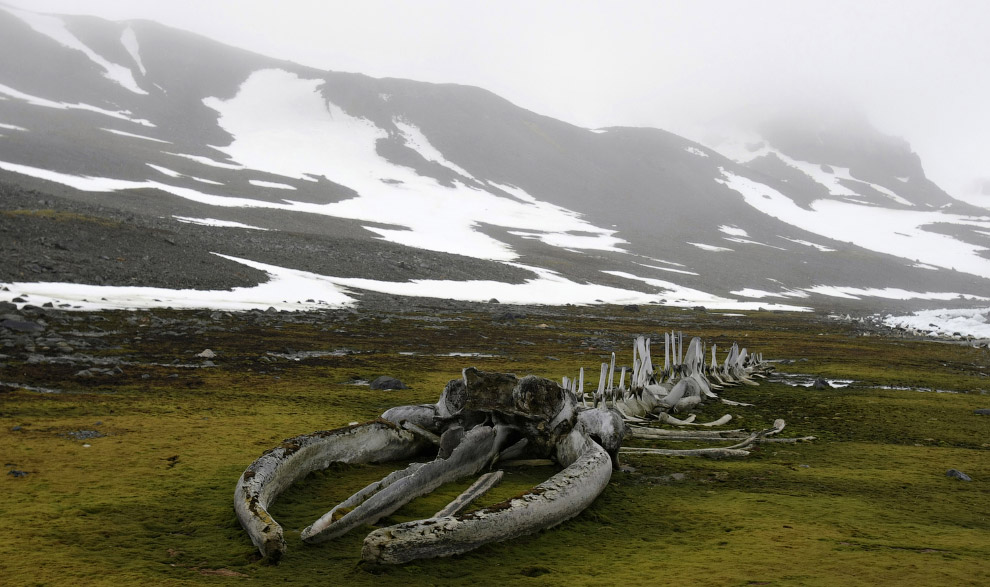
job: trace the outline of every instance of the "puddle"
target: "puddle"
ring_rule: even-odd
[[[269,352],[265,353],[270,356],[280,357],[288,360],[299,361],[305,359],[327,357],[340,357],[359,353],[358,351],[347,349],[336,349],[334,350],[296,351],[288,353]]]
[[[813,386],[815,382],[819,377],[807,374],[785,373],[776,372],[770,377],[770,381],[776,382],[795,387],[805,387],[809,388]],[[854,380],[822,378],[833,388],[845,388],[856,382]]]
[[[910,391],[929,393],[940,393],[955,394],[964,393],[958,391],[939,389],[904,386],[870,385],[858,385],[855,380],[835,379],[824,379],[834,388],[840,389],[852,386],[858,389],[868,389]],[[808,374],[788,373],[775,372],[769,379],[772,382],[776,382],[795,387],[799,387],[812,388],[817,377]]]
[[[0,382],[0,387],[6,387],[16,389],[21,389],[34,392],[49,394],[59,394],[66,393],[61,390],[34,386],[24,385],[16,383]]]

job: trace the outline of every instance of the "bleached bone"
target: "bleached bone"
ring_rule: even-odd
[[[477,426],[466,432],[464,439],[447,459],[437,459],[424,464],[419,464],[409,473],[366,494],[356,494],[332,509],[301,532],[303,542],[318,543],[337,537],[360,525],[371,524],[392,513],[413,499],[431,492],[443,484],[479,472],[496,454],[496,427]]]
[[[421,437],[434,445],[439,446],[440,444],[440,437],[428,430],[416,424],[410,420],[406,420],[401,423],[401,427]]]
[[[647,439],[656,439],[663,440],[673,438],[702,438],[725,439],[743,438],[747,437],[743,429],[724,430],[720,431],[714,430],[696,430],[684,431],[686,430],[655,428],[633,425],[629,427],[629,434],[633,437]]]
[[[585,449],[579,458],[553,477],[521,496],[499,504],[462,515],[419,520],[376,530],[366,537],[361,555],[366,561],[395,564],[423,558],[446,557],[466,552],[488,543],[507,540],[554,526],[578,514],[591,504],[609,482],[612,466],[608,453],[596,443],[585,440]]]
[[[584,395],[584,368],[575,379],[564,378],[561,385],[545,379],[464,369],[462,379],[449,382],[437,403],[391,408],[380,421],[293,438],[263,455],[244,472],[235,491],[235,510],[253,542],[267,559],[277,561],[286,548],[282,530],[266,509],[283,489],[303,475],[336,462],[352,463],[406,459],[429,447],[439,445],[436,460],[413,464],[361,489],[301,533],[305,541],[321,541],[384,517],[411,499],[443,483],[474,474],[490,464],[502,466],[559,464],[564,470],[519,498],[470,513],[459,514],[494,478],[485,476],[432,518],[380,529],[368,536],[362,553],[367,560],[389,563],[461,553],[488,542],[506,539],[558,524],[590,504],[607,483],[627,430],[623,420],[641,423],[655,413],[667,423],[693,424],[694,415],[678,421],[667,410],[684,409],[714,395],[708,378],[754,384],[751,379],[763,374],[762,356],[733,346],[721,367],[714,362],[711,369],[704,367],[705,345],[697,338],[691,340],[685,355],[682,331],[665,333],[665,370],[654,373],[649,338],[635,339],[633,367],[627,391],[623,367],[618,387],[614,387],[615,353],[601,368],[598,393]],[[745,437],[738,431],[661,431],[639,426],[634,434],[652,440],[741,441],[732,446],[702,449],[622,449],[623,454],[730,457],[746,455],[751,444],[776,441],[799,442],[813,437],[793,439],[769,438],[783,429],[782,419],[771,428]],[[582,408],[578,399],[593,398],[598,408]],[[715,421],[694,426],[713,426],[728,423],[728,415]]]
[[[456,498],[432,517],[436,518],[456,515],[466,508],[479,497],[500,483],[505,473],[499,469],[481,476],[470,486]]]
[[[749,451],[737,449],[721,448],[679,449],[637,448],[621,448],[620,454],[637,455],[681,456],[702,456],[712,458],[744,457],[750,455]]]
[[[397,460],[410,458],[429,445],[417,436],[386,420],[372,422],[330,431],[318,432],[289,439],[260,457],[243,472],[236,486],[234,498],[235,511],[240,522],[264,558],[276,563],[285,552],[286,546],[281,527],[266,510],[278,495],[297,480],[314,471],[325,469],[332,463],[365,463],[383,460]]]
[[[724,415],[717,420],[705,423],[697,423],[693,422],[693,414],[690,420],[680,420],[666,413],[660,413],[659,418],[660,422],[665,423],[682,426],[704,426],[708,427],[719,426],[726,424],[732,419],[732,415],[726,414]]]

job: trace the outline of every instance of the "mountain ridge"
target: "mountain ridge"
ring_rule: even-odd
[[[661,129],[623,127],[589,130],[530,111],[481,88],[323,71],[270,58],[146,21],[111,22],[91,17],[54,17],[87,51],[66,46],[14,14],[0,10],[4,49],[24,59],[0,69],[0,180],[38,187],[38,179],[77,188],[68,197],[127,208],[137,192],[158,215],[256,221],[284,235],[299,233],[332,240],[337,232],[365,240],[371,249],[389,242],[414,257],[420,249],[525,265],[533,278],[563,267],[560,279],[586,287],[568,302],[595,303],[590,285],[630,291],[636,300],[695,305],[726,303],[824,307],[858,298],[863,309],[899,301],[886,296],[901,296],[929,306],[933,292],[940,303],[985,303],[989,274],[990,218],[986,210],[954,200],[924,176],[920,160],[903,140],[859,142],[846,131],[815,149],[807,131],[795,123],[766,133],[755,157],[744,161]],[[301,258],[281,260],[328,277],[342,277],[333,263]],[[126,68],[143,94],[106,76],[116,66]],[[67,82],[51,78],[70,54],[74,76]],[[439,283],[432,295],[444,297],[459,286]],[[842,227],[857,215],[873,223]],[[878,221],[889,217],[902,224],[885,229]],[[396,290],[405,286],[361,283],[365,286]],[[935,247],[945,247],[952,261],[936,255]],[[232,236],[243,228],[216,226]]]

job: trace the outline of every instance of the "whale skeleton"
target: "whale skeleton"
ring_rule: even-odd
[[[264,453],[243,472],[235,487],[234,508],[241,525],[267,562],[278,562],[287,549],[284,531],[267,510],[281,492],[311,472],[325,469],[334,463],[365,463],[407,460],[423,454],[436,454],[432,461],[412,463],[357,491],[300,532],[303,543],[330,541],[360,526],[374,524],[417,497],[428,494],[443,484],[491,470],[433,517],[375,529],[365,538],[361,556],[368,561],[391,564],[459,554],[491,542],[507,540],[551,527],[579,514],[605,489],[621,454],[639,454],[725,457],[745,456],[753,445],[764,442],[811,440],[807,438],[770,438],[783,430],[784,420],[776,420],[771,428],[751,433],[741,430],[714,430],[732,420],[728,414],[712,422],[696,423],[693,414],[683,418],[674,416],[718,395],[714,391],[731,385],[752,384],[771,370],[760,354],[751,354],[733,344],[721,365],[712,344],[712,363],[706,367],[704,344],[694,337],[684,351],[682,333],[664,334],[664,367],[656,372],[651,359],[651,340],[640,336],[634,340],[632,368],[620,367],[619,382],[615,383],[616,355],[601,365],[597,391],[585,393],[583,367],[574,379],[564,377],[562,383],[540,377],[484,372],[469,367],[445,386],[437,403],[393,407],[375,421],[293,437]],[[532,462],[557,464],[562,470],[516,498],[470,511],[470,504],[502,479],[498,468]],[[728,446],[684,450],[620,447],[626,437],[654,440],[681,440],[735,442]],[[675,431],[647,426],[650,422],[678,426]]]

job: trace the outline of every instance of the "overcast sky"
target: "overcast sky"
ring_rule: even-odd
[[[986,0],[693,0],[689,1],[395,0],[313,1],[293,0],[4,0],[8,3],[43,12],[92,14],[115,20],[145,18],[212,37],[223,42],[319,68],[436,82],[452,82],[484,87],[528,109],[586,127],[618,125],[655,126],[691,136],[699,123],[731,117],[753,104],[770,109],[814,101],[855,105],[882,131],[906,138],[920,155],[928,175],[953,195],[960,196],[979,178],[990,178],[990,3]]]

